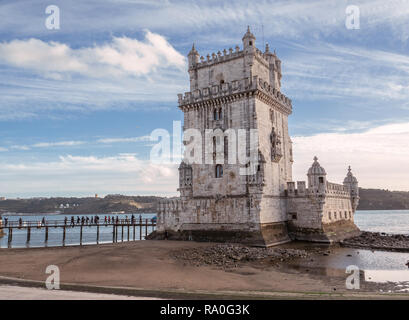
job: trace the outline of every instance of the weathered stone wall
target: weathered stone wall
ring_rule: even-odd
[[[353,223],[353,213],[356,205],[351,202],[351,190],[357,189],[357,184],[351,174],[345,186],[326,182],[326,173],[316,160],[309,174],[309,189],[304,182],[292,183],[293,146],[288,131],[288,117],[292,111],[291,100],[281,93],[281,61],[266,47],[264,54],[254,46],[255,36],[248,30],[243,39],[243,50],[236,48],[199,58],[199,54],[193,46],[188,56],[190,81],[190,92],[178,95],[179,108],[184,112],[184,130],[195,129],[201,133],[201,150],[194,149],[200,156],[200,163],[182,162],[180,169],[180,197],[159,204],[158,212],[157,237],[166,236],[177,239],[249,242],[256,245],[270,245],[289,241],[288,230],[294,239],[324,241],[341,237],[357,230]],[[253,128],[258,130],[258,139],[250,148],[249,138],[244,144],[241,140],[235,147],[233,160],[227,157],[233,144],[228,135],[228,130],[234,130],[238,142],[238,130],[245,130],[248,134]],[[248,167],[248,159],[243,163],[238,156],[238,149],[244,146],[247,155],[254,149],[259,160],[255,174],[243,175],[243,169]],[[222,177],[216,177],[216,167],[222,164],[223,172]],[[213,142],[213,134],[216,139],[216,146]],[[212,130],[211,135],[207,135],[208,130]],[[359,198],[357,193],[355,203]]]

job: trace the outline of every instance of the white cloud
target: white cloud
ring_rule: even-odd
[[[321,164],[326,170],[330,181],[342,183],[347,171],[347,166],[351,165],[362,187],[383,188],[394,190],[409,190],[409,167],[408,163],[409,155],[409,123],[399,123],[380,126],[361,133],[324,133],[311,136],[293,137],[294,147],[294,180],[305,180],[307,171],[312,162],[314,155],[318,156]]]
[[[379,99],[391,102],[402,102],[398,105],[401,109],[409,99],[409,86],[408,82],[409,70],[409,55],[395,53],[387,51],[366,49],[354,46],[344,46],[321,43],[306,45],[293,45],[290,56],[286,57],[283,63],[283,83],[284,89],[293,99],[313,100],[329,98],[347,100],[364,99],[368,102],[379,104]],[[363,108],[369,105],[360,103]]]
[[[133,142],[145,142],[152,141],[151,137],[149,136],[140,136],[138,137],[120,138],[106,138],[97,140],[97,142],[102,143],[109,144],[114,143]]]
[[[62,146],[74,146],[81,145],[85,143],[84,141],[62,141],[60,142],[44,142],[33,144],[32,147],[41,148],[55,147]]]
[[[126,37],[113,37],[112,42],[98,46],[74,49],[65,44],[57,42],[45,42],[39,39],[17,40],[0,43],[0,61],[7,64],[17,67],[32,70],[57,80],[62,79],[69,74],[79,74],[94,77],[105,77],[129,75],[139,76],[149,74],[161,68],[172,68],[183,69],[185,65],[185,57],[175,50],[161,35],[146,31],[144,42]]]
[[[0,147],[0,152],[4,152],[9,150],[8,149],[3,147]]]
[[[9,148],[11,149],[20,150],[27,151],[25,150],[30,150],[30,147],[29,146],[21,145],[13,145]]]
[[[58,194],[62,195],[79,194],[92,194],[97,193],[102,194],[115,193],[138,194],[154,194],[175,195],[177,186],[177,165],[156,165],[138,158],[132,154],[121,154],[116,156],[106,157],[60,156],[58,160],[46,162],[19,163],[15,164],[3,163],[0,167],[0,174],[2,178],[0,182],[0,189],[10,195],[18,194],[37,195],[49,195]]]

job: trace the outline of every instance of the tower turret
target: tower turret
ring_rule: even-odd
[[[200,56],[198,52],[195,48],[194,43],[191,50],[188,54],[188,70],[190,78],[190,87],[191,91],[198,88],[198,81],[197,83],[198,77],[196,65],[199,63],[199,56]]]
[[[192,67],[194,67],[199,61],[199,56],[200,56],[198,52],[195,48],[195,46],[193,43],[191,51],[188,53],[188,57],[189,69]]]
[[[347,175],[343,183],[348,189],[351,195],[354,209],[355,212],[359,202],[359,190],[358,181],[356,177],[353,174],[350,166],[349,165]]]
[[[269,46],[270,45],[266,44],[265,50],[265,54],[264,52],[266,58],[269,63],[270,85],[272,85],[276,90],[280,90],[281,88],[281,80],[282,76],[281,71],[281,61],[277,56],[275,51],[274,49],[274,53],[270,51]]]
[[[326,187],[326,172],[324,168],[319,164],[318,159],[315,155],[314,160],[314,161],[310,169],[309,169],[307,174],[308,178],[308,185],[309,189],[315,193],[325,193]]]
[[[250,28],[248,25],[247,31],[244,35],[242,39],[243,43],[243,47],[244,51],[255,51],[255,40],[256,40],[255,36],[251,33]]]
[[[191,165],[186,164],[183,160],[178,168],[179,172],[179,187],[178,191],[180,191],[181,197],[183,199],[192,195],[192,185],[193,181],[192,173],[192,169]]]

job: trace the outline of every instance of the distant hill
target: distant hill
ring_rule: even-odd
[[[8,212],[23,213],[52,213],[59,212],[63,214],[73,214],[71,215],[82,214],[109,213],[119,212],[130,213],[148,213],[156,212],[156,203],[162,198],[154,196],[133,196],[109,195],[102,198],[89,197],[85,198],[74,198],[76,197],[66,198],[61,197],[55,198],[42,198],[20,199],[9,199],[0,201],[0,213]]]
[[[409,192],[399,191],[393,191],[378,189],[364,189],[360,188],[360,200],[358,210],[398,210],[409,209]]]
[[[132,213],[152,213],[156,212],[156,206],[158,201],[165,198],[153,196],[136,196],[108,195],[103,198],[88,197],[84,198],[77,198],[73,197],[69,198],[60,197],[56,198],[6,199],[8,200],[0,200],[0,214],[5,212],[26,213],[51,213],[60,212],[61,214],[72,215],[103,213],[111,214],[117,212]],[[360,188],[360,201],[358,210],[394,210],[409,209],[409,192],[393,191],[377,189],[366,189]]]

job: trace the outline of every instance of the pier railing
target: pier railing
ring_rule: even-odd
[[[114,219],[110,221],[95,221],[77,220],[73,221],[69,220],[53,220],[31,221],[25,221],[21,220],[17,221],[7,221],[3,220],[0,224],[0,231],[4,230],[8,230],[8,244],[11,245],[13,237],[13,230],[18,229],[26,229],[27,233],[26,243],[28,244],[31,239],[31,229],[44,229],[44,242],[47,243],[50,228],[60,228],[62,232],[62,245],[65,245],[66,235],[67,228],[80,228],[79,243],[81,246],[83,242],[83,229],[86,227],[96,227],[96,242],[98,245],[100,238],[100,227],[112,227],[112,243],[118,242],[118,234],[121,233],[120,241],[124,242],[124,231],[127,235],[127,241],[136,240],[136,230],[139,229],[139,240],[143,240],[143,233],[146,239],[148,235],[148,229],[154,231],[156,227],[156,221],[153,219],[142,219],[142,216],[138,219]]]

